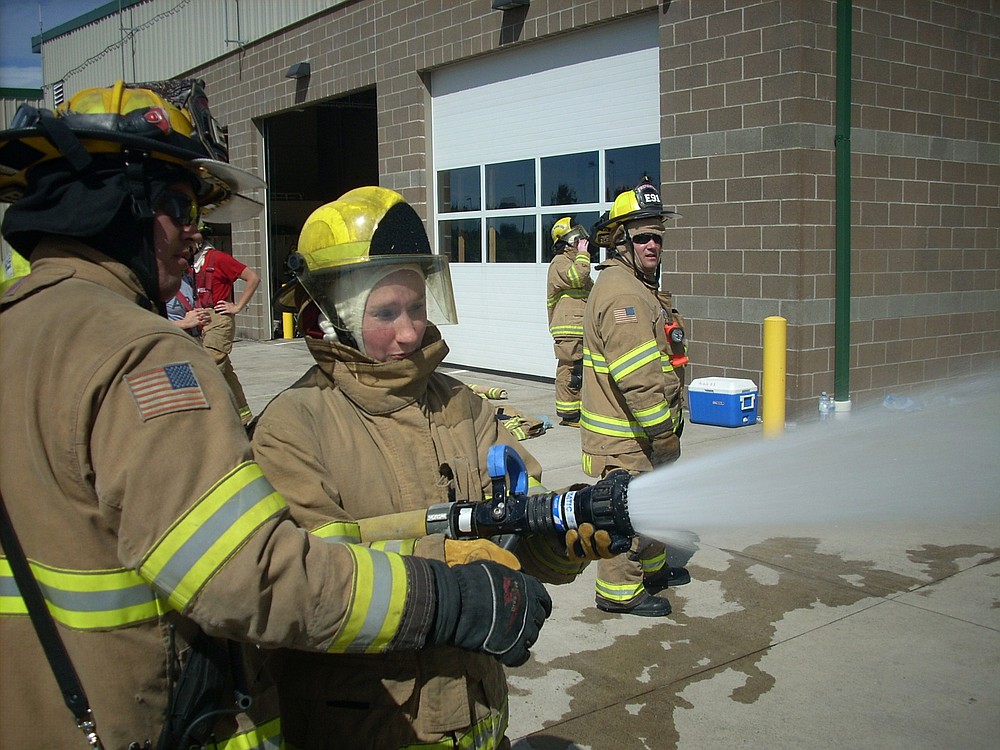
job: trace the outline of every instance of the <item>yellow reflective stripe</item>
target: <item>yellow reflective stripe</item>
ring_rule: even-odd
[[[581,428],[589,430],[596,433],[614,437],[640,438],[645,436],[645,432],[637,422],[627,419],[596,414],[581,407]]]
[[[355,522],[331,521],[310,530],[311,534],[321,537],[326,542],[361,543],[361,537],[359,525]]]
[[[549,330],[551,335],[554,337],[559,336],[573,336],[582,337],[583,333],[583,324],[577,325],[566,324],[568,325],[558,325],[550,326]]]
[[[351,604],[343,625],[332,641],[329,651],[335,653],[357,652],[376,653],[384,651],[391,641],[400,625],[405,604],[408,584],[406,570],[401,556],[393,555],[357,545],[344,545],[354,558],[355,576]]]
[[[373,542],[370,545],[371,549],[403,555],[413,555],[417,541],[416,539],[406,539],[404,540],[389,540]]]
[[[595,589],[598,595],[607,600],[615,602],[627,602],[637,597],[643,591],[643,586],[641,582],[634,584],[630,583],[624,584],[615,584],[599,578],[596,581]]]
[[[589,256],[585,255],[578,255],[575,260],[574,264],[569,267],[567,275],[574,292],[582,292],[586,297],[586,290],[583,290],[583,277],[579,269],[575,264],[577,262],[585,261],[589,263]]]
[[[644,409],[637,410],[633,413],[636,419],[644,428],[646,428],[660,424],[669,420],[671,416],[668,403],[664,400],[651,407]]]
[[[659,349],[655,340],[649,340],[627,352],[610,363],[610,370],[612,378],[617,382],[636,370],[651,362],[659,360],[660,354]]]
[[[214,750],[281,750],[285,747],[279,718],[275,718],[241,733],[234,735],[227,739],[213,742],[211,746]]]
[[[573,288],[558,291],[551,296],[547,297],[546,302],[548,308],[554,308],[563,297],[574,299],[586,300],[589,295],[589,291],[581,288]]]
[[[122,628],[158,617],[168,609],[166,599],[158,598],[150,586],[134,571],[123,569],[88,571],[55,568],[29,560],[29,565],[55,620],[71,628],[82,630]],[[0,559],[0,615],[24,615],[27,611],[6,557]]]
[[[601,354],[593,352],[585,346],[583,356],[583,366],[592,368],[596,373],[607,374],[609,370],[606,360]]]
[[[581,462],[581,466],[584,472],[592,477],[593,463],[593,459],[591,455],[586,453],[582,453]]]
[[[664,373],[673,372],[675,371],[675,367],[671,363],[669,355],[665,355],[661,354],[661,368]],[[685,351],[687,350],[685,346]]]
[[[27,609],[15,581],[8,561],[5,556],[0,556],[0,616],[16,616],[27,615]]]
[[[666,562],[666,550],[648,559],[641,558],[640,561],[643,574],[646,575],[660,571],[664,566]]]
[[[246,462],[236,468],[193,505],[152,548],[139,569],[144,578],[151,581],[158,590],[168,596],[172,606],[182,612],[206,583],[264,522],[286,507],[285,500],[272,486],[256,463]]]
[[[506,733],[509,720],[509,709],[508,700],[505,696],[503,705],[499,710],[491,709],[489,714],[463,733],[457,734],[454,739],[449,738],[429,743],[414,743],[403,746],[400,750],[453,750],[457,747],[461,750],[494,750],[499,747]]]
[[[572,401],[564,401],[556,399],[556,409],[558,413],[574,413],[579,411],[581,403],[579,399]]]

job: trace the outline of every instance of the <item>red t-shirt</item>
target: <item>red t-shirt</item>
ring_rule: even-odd
[[[212,307],[220,301],[233,301],[233,285],[247,266],[229,255],[209,245],[205,252],[205,257],[200,269],[195,273],[198,299],[200,306],[205,307]]]

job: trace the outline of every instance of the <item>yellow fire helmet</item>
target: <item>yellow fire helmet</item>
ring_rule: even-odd
[[[577,224],[573,224],[571,217],[567,216],[560,219],[553,226],[551,232],[551,236],[553,243],[553,252],[560,252],[567,246],[574,246],[577,240],[587,238],[589,238],[589,234],[585,228]]]
[[[426,281],[428,321],[438,325],[458,323],[447,256],[433,254],[421,218],[401,195],[386,188],[370,186],[354,189],[315,210],[307,219],[301,231],[296,250],[288,257],[288,265],[297,281],[283,290],[280,302],[287,307],[294,307],[295,287],[299,284],[336,328],[356,334],[347,308],[357,303],[360,290],[370,291],[370,285],[365,281],[383,278],[395,269],[405,267],[417,270]]]
[[[594,243],[604,247],[613,247],[620,242],[623,233],[619,231],[626,223],[642,219],[659,219],[660,221],[677,216],[676,212],[664,210],[658,189],[651,183],[649,178],[644,176],[643,181],[633,189],[620,193],[616,198],[609,212],[608,217],[595,226]]]
[[[225,131],[210,114],[202,80],[187,79],[131,84],[119,81],[110,87],[85,89],[54,110],[37,109],[26,104],[20,106],[7,130],[0,132],[0,201],[14,202],[23,196],[31,168],[58,158],[66,158],[74,170],[82,169],[97,154],[121,155],[126,159],[153,158],[181,167],[192,174],[198,183],[198,203],[213,223],[228,223],[254,217],[262,208],[262,204],[241,193],[266,189],[265,183],[250,173],[229,164]]]

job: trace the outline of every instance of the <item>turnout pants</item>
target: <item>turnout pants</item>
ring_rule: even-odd
[[[554,340],[554,352],[558,362],[555,376],[556,411],[558,416],[562,419],[575,422],[580,419],[580,389],[582,382],[582,362],[583,352],[582,337],[561,337]]]

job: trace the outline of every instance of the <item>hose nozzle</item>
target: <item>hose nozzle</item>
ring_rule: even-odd
[[[478,539],[513,534],[562,534],[571,529],[578,529],[583,523],[590,523],[598,530],[606,530],[612,537],[611,551],[620,552],[627,550],[635,533],[628,514],[627,494],[631,475],[626,471],[618,469],[591,486],[562,493],[544,493],[532,495],[504,494],[485,502],[462,501],[432,506],[427,512],[427,533],[439,531],[454,539]]]

